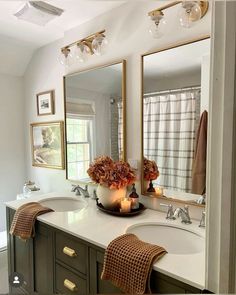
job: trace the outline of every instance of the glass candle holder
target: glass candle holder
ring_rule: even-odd
[[[163,196],[163,188],[161,187],[155,187],[155,192],[157,196]]]
[[[122,199],[121,200],[121,205],[120,212],[125,213],[129,213],[131,210],[131,199],[129,198],[124,198]]]

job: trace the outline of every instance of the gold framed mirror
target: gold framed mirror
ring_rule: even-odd
[[[86,183],[91,182],[87,173],[90,163],[97,157],[103,155],[107,155],[116,160],[126,160],[126,61],[122,60],[117,62],[96,67],[64,76],[64,95],[65,123],[66,179]]]
[[[210,35],[182,42],[154,51],[146,53],[141,56],[141,114],[142,118],[141,131],[142,135],[141,172],[141,187],[143,195],[197,205],[204,206],[206,201],[206,184],[207,140],[207,120],[209,105],[210,50]]]

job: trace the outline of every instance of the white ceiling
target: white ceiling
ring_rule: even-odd
[[[201,69],[202,57],[210,54],[210,38],[205,40],[178,47],[153,54],[144,57],[144,71],[145,79],[157,79],[165,77],[173,76],[177,74],[186,73],[190,73]]]
[[[114,95],[121,95],[122,89],[122,63],[117,64],[84,72],[79,73],[72,75],[66,76],[66,87],[78,88],[78,97],[79,95],[79,89],[97,92],[100,93]]]
[[[59,17],[53,20],[43,27],[20,20],[18,20],[13,14],[24,5],[25,1],[0,0],[0,39],[1,49],[0,54],[1,72],[17,75],[23,75],[25,69],[34,51],[35,50],[40,47],[63,37],[64,36],[64,32],[70,29],[90,20],[97,16],[106,12],[124,3],[124,1],[99,1],[77,0],[44,0],[48,3],[63,9],[64,13]]]

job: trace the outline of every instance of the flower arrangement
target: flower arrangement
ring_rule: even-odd
[[[127,186],[131,184],[135,181],[136,177],[134,172],[128,163],[127,163],[123,161],[113,161],[110,157],[106,156],[102,156],[97,158],[96,158],[93,163],[91,163],[89,168],[87,172],[90,177],[94,182],[102,185],[107,187],[111,189],[119,189]]]
[[[159,175],[159,171],[157,165],[155,161],[148,160],[147,158],[144,158],[144,162],[143,166],[144,172],[144,179],[148,181],[155,180]]]

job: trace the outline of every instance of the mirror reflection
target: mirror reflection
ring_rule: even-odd
[[[102,67],[66,76],[64,81],[65,85],[66,142],[67,168],[67,178],[73,180],[78,180],[88,182],[89,178],[87,172],[90,163],[97,157],[103,155],[107,155],[115,160],[124,159],[124,115],[124,72],[125,62],[123,62]]]
[[[143,175],[143,186],[144,192],[150,192],[162,196],[164,188],[164,193],[170,191],[172,195],[178,199],[181,195],[177,191],[193,194],[204,195],[206,190],[206,160],[207,138],[207,119],[209,104],[209,80],[210,58],[210,39],[208,38],[202,40],[143,56],[143,154],[144,158],[143,165],[144,170]],[[186,200],[195,200],[197,196],[189,195]]]

